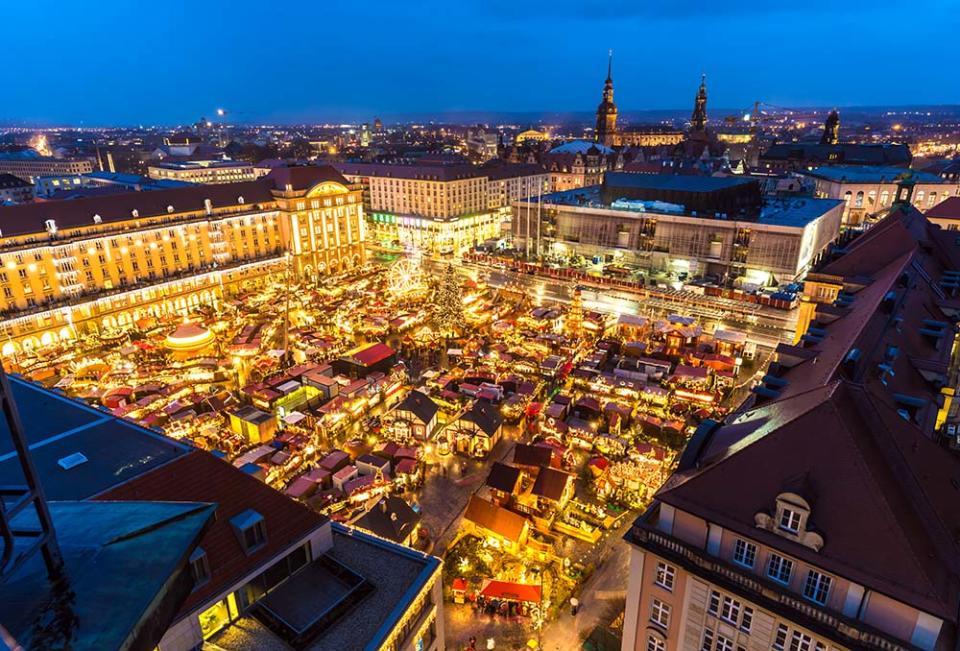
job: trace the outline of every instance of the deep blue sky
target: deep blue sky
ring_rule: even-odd
[[[614,50],[615,99],[622,111],[688,107],[702,71],[707,72],[712,107],[748,108],[756,98],[780,106],[960,104],[956,41],[960,33],[957,0],[872,0],[676,1],[468,0],[412,1],[268,0],[126,2],[118,0],[7,3],[4,8],[6,29],[0,39],[7,64],[0,82],[0,123],[29,122],[90,125],[188,122],[226,106],[236,121],[309,121],[363,119],[401,114],[465,110],[504,111],[593,111],[600,97],[608,47]]]

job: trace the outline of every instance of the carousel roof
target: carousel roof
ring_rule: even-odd
[[[195,323],[185,322],[179,326],[169,335],[165,338],[165,346],[171,350],[186,351],[198,350],[207,346],[213,341],[214,337],[213,333],[208,329]]]

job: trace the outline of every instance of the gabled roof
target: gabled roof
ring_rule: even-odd
[[[519,465],[547,467],[551,464],[552,454],[552,450],[545,447],[521,443],[519,443],[514,447],[513,462]]]
[[[464,413],[461,417],[461,420],[474,423],[479,429],[489,436],[493,436],[501,426],[503,419],[497,407],[488,403],[481,401],[476,401],[468,412]]]
[[[573,476],[563,471],[548,467],[545,467],[540,469],[533,487],[532,494],[549,499],[555,502],[559,502]]]
[[[437,413],[439,408],[430,397],[417,390],[412,390],[396,408],[398,410],[408,411],[413,413],[424,423],[430,423]]]
[[[495,462],[492,466],[485,482],[487,486],[511,494],[516,490],[521,474],[519,469],[509,465],[499,462]]]
[[[950,219],[955,219],[960,220],[960,196],[952,196],[929,209],[925,213],[928,218]]]
[[[409,537],[413,530],[422,518],[421,514],[413,510],[408,503],[399,497],[391,495],[383,498],[353,524],[358,527],[369,531],[383,538],[401,543]]]
[[[205,502],[217,504],[216,521],[199,542],[208,558],[211,575],[210,581],[192,591],[181,609],[181,614],[186,614],[266,563],[279,552],[324,524],[328,519],[205,451],[196,450],[156,470],[144,473],[98,496],[100,500],[132,500]],[[230,522],[231,518],[252,509],[265,519],[267,543],[249,556],[244,552]]]
[[[463,517],[467,520],[476,524],[510,541],[517,542],[521,539],[527,520],[523,516],[493,504],[475,495],[472,495],[466,509]]]
[[[745,412],[719,429],[699,454],[696,464],[676,473],[658,492],[659,500],[776,547],[795,557],[954,622],[960,602],[960,545],[955,534],[960,528],[960,462],[887,406],[872,397],[863,387],[839,381]],[[790,479],[803,475],[807,489],[803,496],[811,505],[809,528],[822,535],[824,543],[819,552],[755,526],[754,516],[761,512],[771,513],[776,497],[789,488]]]

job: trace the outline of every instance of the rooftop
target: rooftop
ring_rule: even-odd
[[[591,186],[542,195],[542,203],[556,205],[622,211],[627,213],[663,215],[673,214],[704,219],[716,219],[715,215],[688,210],[685,206],[664,202],[618,199],[609,203],[604,202],[601,197],[601,186]],[[778,226],[801,228],[814,221],[842,203],[840,200],[805,197],[799,198],[776,198],[766,197],[758,218],[749,220],[757,223]],[[731,216],[729,220],[734,221],[735,217]]]
[[[34,462],[42,479],[45,494],[49,500],[79,500],[88,498],[136,476],[189,454],[190,448],[166,437],[15,377],[11,377],[11,386]],[[5,418],[0,420],[0,484],[20,484],[24,482]]]
[[[821,166],[802,173],[806,175],[835,182],[858,183],[895,183],[897,178],[905,174],[911,175],[919,183],[947,184],[949,182],[934,174],[890,166],[838,165],[836,166]]]
[[[32,556],[15,572],[0,582],[0,609],[3,626],[24,649],[68,648],[78,650],[133,648],[153,648],[190,588],[187,560],[214,514],[214,507],[209,504],[133,502],[114,503],[78,502],[49,502],[49,507],[63,561],[67,588],[51,587],[39,553]],[[14,526],[37,528],[32,508],[13,520]]]

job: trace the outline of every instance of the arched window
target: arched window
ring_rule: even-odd
[[[849,206],[852,195],[852,191],[847,191],[844,195],[844,201],[847,206]]]
[[[855,205],[856,208],[862,208],[863,206],[864,193],[863,191],[859,191],[856,196],[856,200]]]
[[[889,203],[889,190],[882,190],[880,196],[880,205],[885,208]]]

